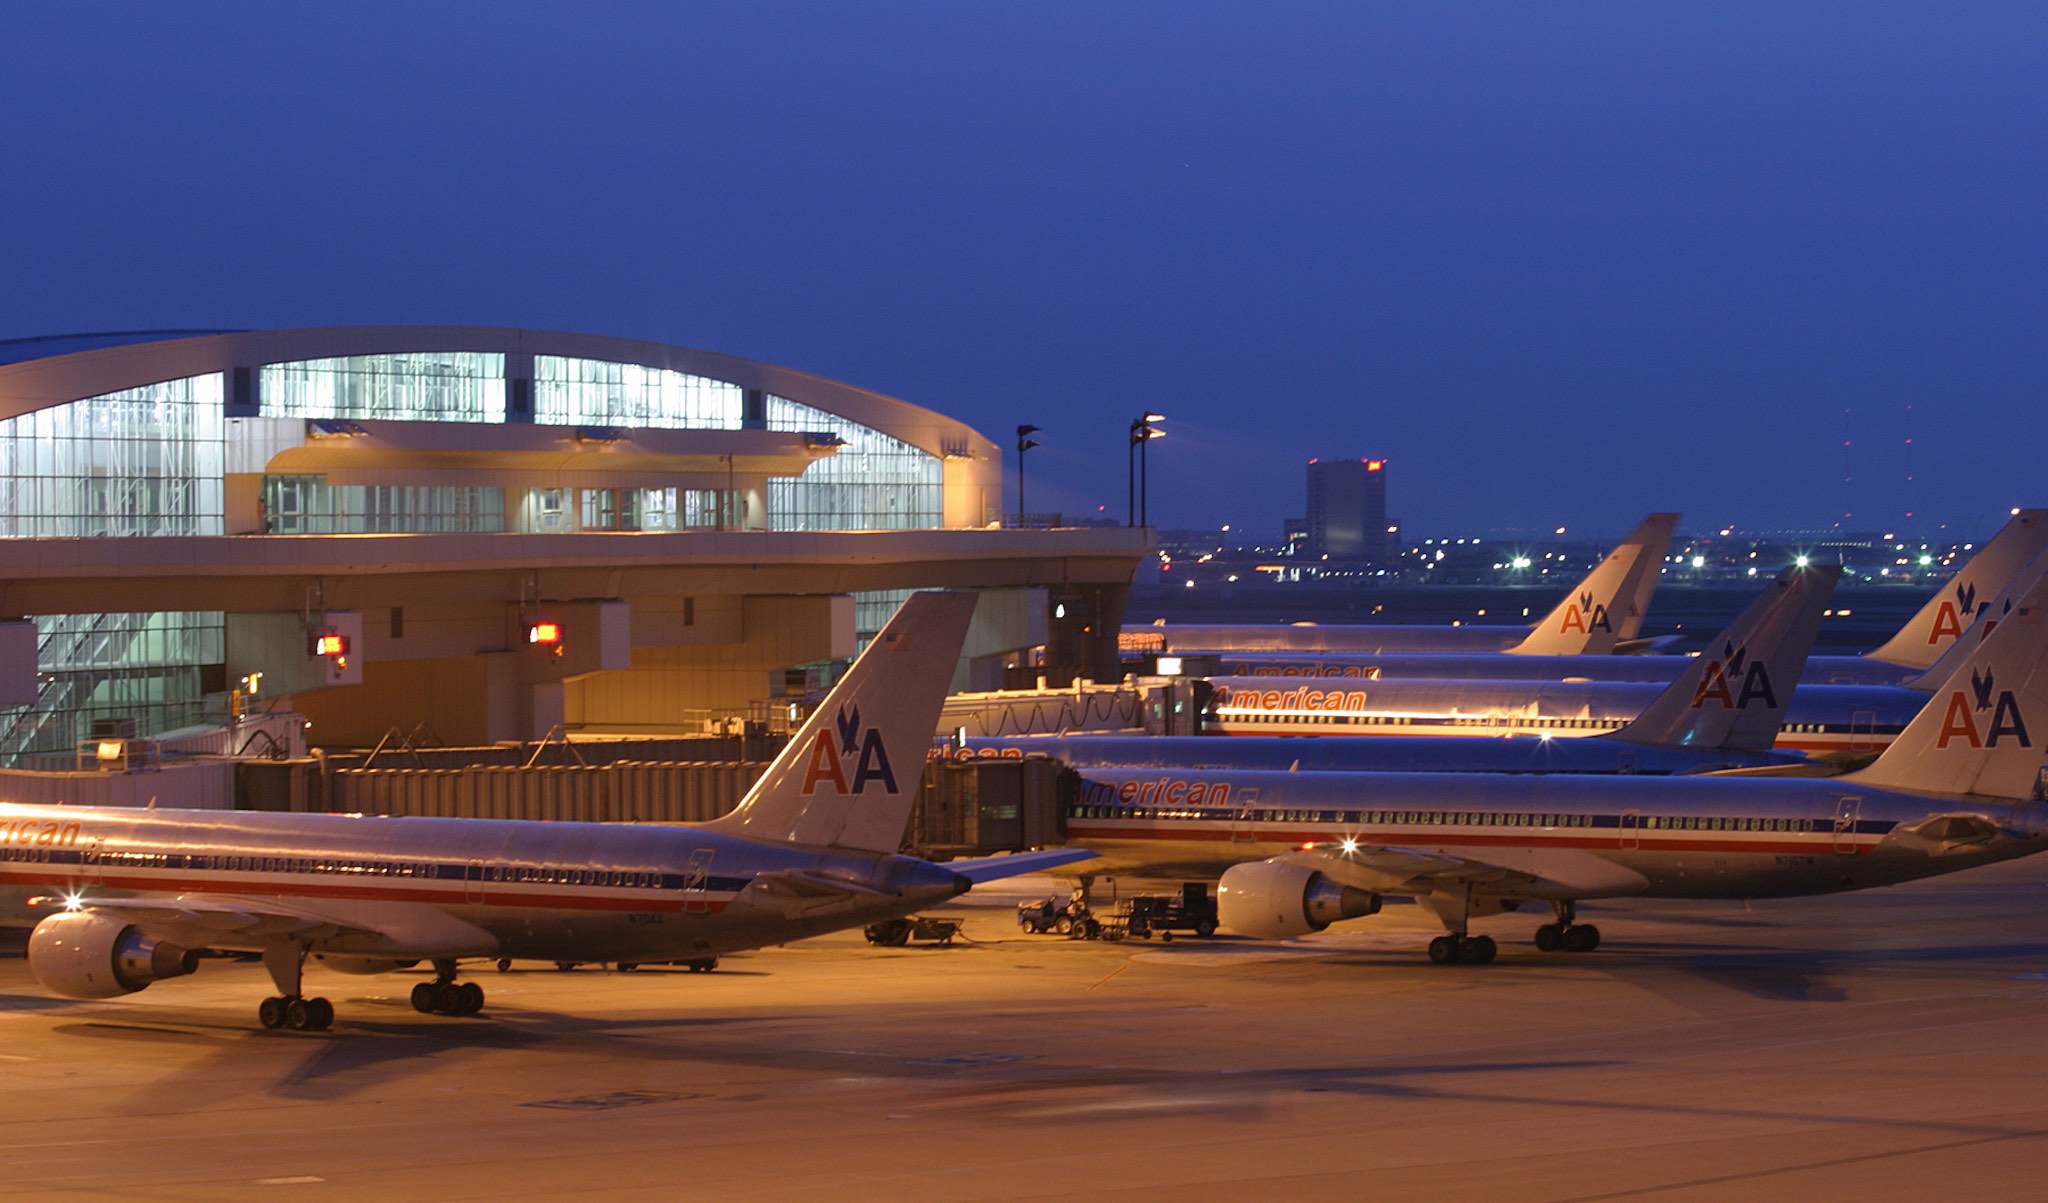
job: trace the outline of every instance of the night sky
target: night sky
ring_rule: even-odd
[[[2048,283],[2048,6],[2037,3],[1353,3],[258,4],[10,5],[0,15],[0,228],[6,232],[0,337],[135,328],[262,328],[368,323],[524,325],[661,340],[788,365],[959,415],[1005,446],[1020,421],[1045,427],[1028,462],[1028,508],[1124,517],[1126,428],[1146,408],[1168,415],[1151,455],[1153,524],[1271,531],[1303,510],[1303,462],[1315,455],[1388,459],[1392,510],[1413,536],[1522,530],[1620,534],[1647,510],[1684,510],[1689,528],[1991,532],[2012,505],[2046,505]]]

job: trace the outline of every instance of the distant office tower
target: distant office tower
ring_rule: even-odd
[[[1379,459],[1315,459],[1309,461],[1307,469],[1308,542],[1310,554],[1348,560],[1383,561],[1387,551],[1386,463]]]

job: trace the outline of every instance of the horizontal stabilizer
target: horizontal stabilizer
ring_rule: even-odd
[[[977,884],[1040,871],[1095,858],[1096,852],[1075,848],[1056,848],[1039,851],[1014,853],[980,858],[954,860],[941,863],[940,867],[964,877]]]

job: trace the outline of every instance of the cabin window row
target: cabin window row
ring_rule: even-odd
[[[1662,830],[1774,832],[1809,832],[1817,829],[1817,825],[1807,820],[1748,816],[1723,817],[1646,815],[1641,818],[1642,828]]]
[[[492,865],[482,867],[482,879],[487,882],[517,884],[545,884],[631,888],[652,888],[660,886],[662,878],[659,873],[648,871],[617,871],[545,866]]]
[[[1620,720],[1605,718],[1505,716],[1424,716],[1360,715],[1301,712],[1224,712],[1217,717],[1227,723],[1261,725],[1347,725],[1377,727],[1445,727],[1483,729],[1525,729],[1607,731],[1619,725]]]

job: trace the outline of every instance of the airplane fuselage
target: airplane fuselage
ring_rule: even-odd
[[[1213,773],[1149,770],[1090,770],[1068,818],[1069,841],[1102,854],[1102,868],[1157,876],[1219,874],[1231,865],[1350,840],[1383,848],[1461,851],[1571,885],[1503,893],[1526,897],[1592,898],[1639,895],[1698,898],[1753,898],[1813,894],[1891,884],[2048,849],[2048,806],[2035,802],[1945,798],[1858,787],[1831,780],[1586,777],[1563,787],[1556,778],[1447,774],[1235,772]],[[2002,838],[1943,843],[1912,834],[1907,827],[1935,815],[1977,815]]]
[[[1216,698],[1204,726],[1211,733],[1229,735],[1340,735],[1363,736],[1522,735],[1585,736],[1614,731],[1640,714],[1667,687],[1643,682],[1531,682],[1483,680],[1284,680],[1256,677],[1212,678]],[[1899,687],[1802,685],[1785,701],[1785,719],[1775,744],[1778,749],[1807,752],[1878,751],[1888,744],[1926,703],[1928,695]],[[1726,705],[1742,703],[1740,683],[1724,686]]]
[[[1795,753],[1693,749],[1629,743],[1605,737],[1551,738],[1540,736],[1384,736],[1372,739],[1322,739],[1298,736],[1141,736],[1070,734],[1065,735],[969,737],[964,748],[946,748],[947,758],[965,761],[1046,756],[1074,768],[1299,769],[1312,771],[1662,774],[1706,772],[1739,767],[1794,766],[1810,763]]]
[[[1478,679],[1535,681],[1672,682],[1696,661],[1686,655],[1527,655],[1403,652],[1383,653],[1283,653],[1215,655],[1214,676],[1365,679]],[[1900,686],[1925,674],[1923,670],[1854,655],[1809,656],[1798,679],[1803,684]]]
[[[690,959],[795,939],[909,911],[961,892],[963,879],[914,858],[767,844],[691,827],[563,822],[0,805],[0,904],[12,922],[31,924],[60,907],[27,905],[30,898],[96,899],[162,896],[170,912],[188,897],[193,914],[242,901],[325,922],[306,942],[320,956],[377,959],[460,956],[653,961]],[[226,917],[212,948],[261,950],[268,929],[259,922],[238,930]],[[812,880],[853,887],[850,893],[822,890],[807,900],[801,887]]]

